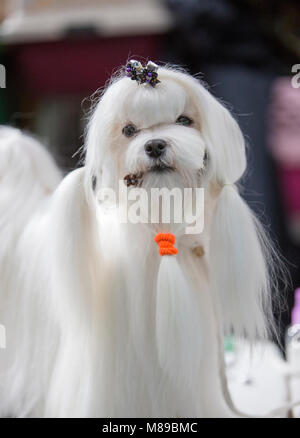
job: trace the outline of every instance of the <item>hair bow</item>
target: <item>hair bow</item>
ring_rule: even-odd
[[[139,61],[134,60],[130,60],[126,66],[126,75],[132,80],[136,80],[138,84],[148,83],[154,88],[158,82],[159,83],[157,71],[158,65],[150,61],[143,67]]]

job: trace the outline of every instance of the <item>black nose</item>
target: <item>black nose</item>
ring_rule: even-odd
[[[167,146],[167,142],[165,140],[159,139],[153,139],[155,140],[150,140],[146,142],[145,146],[145,150],[148,156],[152,158],[158,158],[164,153]]]

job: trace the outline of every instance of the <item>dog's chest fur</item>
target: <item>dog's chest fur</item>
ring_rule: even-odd
[[[187,386],[185,369],[181,369],[181,378],[175,382],[162,367],[158,357],[156,333],[156,286],[160,257],[153,239],[153,234],[146,228],[133,228],[129,225],[114,228],[110,221],[108,229],[104,226],[100,232],[112,244],[113,238],[114,256],[106,261],[113,267],[108,304],[111,322],[106,356],[110,364],[110,371],[105,378],[109,380],[107,396],[107,406],[111,406],[110,415],[143,416],[209,416],[211,411],[209,399],[213,399],[214,411],[226,411],[219,373],[220,363],[214,309],[209,284],[204,249],[200,242],[190,237],[178,242],[178,261],[184,271],[190,286],[196,290],[199,301],[199,319],[201,320],[202,332],[194,334],[195,338],[193,345],[196,350],[201,344],[201,368],[191,387]],[[190,315],[181,315],[188,321]]]

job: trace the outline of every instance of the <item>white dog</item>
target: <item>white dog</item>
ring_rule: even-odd
[[[96,105],[87,129],[85,165],[62,179],[52,160],[36,141],[11,128],[0,129],[0,240],[0,322],[6,329],[6,349],[0,350],[0,416],[100,417],[227,417],[239,415],[230,400],[224,375],[222,333],[227,330],[253,338],[266,335],[268,325],[272,324],[269,298],[271,253],[260,226],[239,194],[236,184],[246,170],[245,142],[238,125],[228,111],[194,78],[172,67],[160,67],[158,71],[159,84],[141,83],[121,75],[113,79]],[[132,189],[204,187],[205,191],[205,230],[199,235],[186,235],[182,227],[173,223],[143,224],[121,223],[115,209],[103,205],[98,198],[103,187],[118,190],[119,181],[125,178]],[[176,238],[177,255],[160,256],[154,238],[158,232],[172,233]]]

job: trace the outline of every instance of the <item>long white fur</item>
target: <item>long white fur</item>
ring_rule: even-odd
[[[0,322],[7,327],[7,349],[0,352],[0,415],[33,416],[119,416],[123,417],[230,416],[237,415],[223,386],[223,363],[220,359],[219,333],[224,329],[252,337],[265,336],[271,317],[268,312],[270,287],[268,264],[272,263],[260,226],[234,186],[246,168],[245,144],[240,129],[226,108],[217,101],[199,81],[180,71],[167,67],[158,69],[160,82],[155,89],[120,76],[113,80],[94,109],[87,129],[85,166],[67,176],[59,185],[60,175],[49,156],[30,138],[10,129],[0,130],[0,233],[1,237]],[[205,187],[205,230],[199,237],[183,235],[183,227],[173,224],[120,224],[115,209],[106,209],[97,203],[98,191],[104,187],[118,188],[118,183],[127,173],[144,171],[143,187]],[[164,138],[169,144],[164,162],[176,168],[174,172],[159,174],[149,171],[150,162],[144,151],[145,142],[153,138]],[[170,231],[176,235],[179,254],[174,258],[167,256],[161,259],[152,237],[159,231]],[[125,139],[121,129],[129,122],[136,124],[140,132],[132,139]],[[174,123],[181,113],[194,119],[193,127],[178,126]],[[200,259],[191,250],[200,245],[204,247],[205,256]],[[206,150],[209,157],[208,167],[203,163]]]

